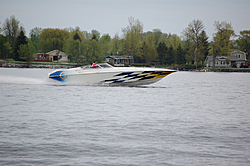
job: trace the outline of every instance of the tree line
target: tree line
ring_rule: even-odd
[[[152,31],[144,32],[143,29],[143,23],[131,17],[128,18],[128,23],[127,27],[122,28],[122,35],[115,34],[113,38],[108,34],[101,34],[96,30],[92,30],[91,32],[83,31],[78,27],[61,29],[55,28],[48,28],[44,29],[37,27],[31,30],[29,34],[29,37],[25,36],[25,29],[20,26],[20,21],[15,18],[15,16],[6,19],[1,28],[0,41],[0,58],[12,58],[15,60],[31,61],[34,53],[40,52],[45,53],[56,49],[61,50],[68,54],[72,62],[81,63],[90,63],[94,61],[103,62],[105,57],[105,53],[112,55],[134,56],[134,63],[142,63],[152,65],[160,65],[165,66],[185,64],[197,64],[204,65],[204,62],[207,55],[213,55],[214,59],[218,56],[227,55],[230,48],[238,49],[246,53],[249,60],[250,44],[250,30],[246,30],[240,31],[240,34],[236,35],[233,29],[232,24],[225,21],[215,21],[214,26],[216,30],[211,39],[207,36],[203,22],[199,19],[191,21],[185,29],[181,32],[181,36],[169,33],[164,33],[159,29],[153,29]]]

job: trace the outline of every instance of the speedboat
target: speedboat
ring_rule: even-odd
[[[62,82],[67,82],[75,84],[95,84],[110,85],[127,86],[131,86],[146,85],[154,83],[160,80],[170,74],[177,71],[174,70],[159,68],[133,67],[114,67],[107,63],[99,63],[101,64],[96,64],[94,68],[90,65],[86,65],[86,66],[68,69],[59,69],[52,72],[48,74],[49,78],[55,80]]]

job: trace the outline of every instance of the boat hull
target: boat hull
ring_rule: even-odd
[[[74,84],[97,84],[117,86],[129,86],[146,85],[154,83],[160,80],[166,76],[176,71],[172,70],[163,69],[147,68],[121,68],[103,69],[101,70],[97,69],[83,70],[80,68],[75,68],[73,69],[61,70],[57,70],[51,73],[49,73],[49,78],[62,82]]]

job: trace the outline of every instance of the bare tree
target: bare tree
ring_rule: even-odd
[[[187,28],[185,28],[182,32],[183,38],[187,40],[185,41],[191,41],[192,45],[193,46],[188,48],[190,52],[191,58],[193,54],[193,59],[195,59],[195,63],[196,63],[200,60],[203,59],[203,54],[199,53],[201,52],[201,44],[200,36],[202,36],[202,32],[203,33],[205,32],[205,28],[201,20],[197,19],[199,20],[194,20],[190,23],[189,23]],[[193,53],[195,52],[196,54]]]
[[[8,37],[9,43],[12,44],[14,42],[20,31],[19,22],[20,24],[19,20],[16,19],[14,15],[13,14],[10,18],[6,18],[5,22],[4,22],[2,30],[4,35],[7,37]]]

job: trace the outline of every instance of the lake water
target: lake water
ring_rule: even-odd
[[[175,166],[186,165],[215,165],[226,166],[230,165],[245,166],[250,165],[250,73],[177,72],[170,75],[158,82],[149,86],[137,87],[119,87],[72,85],[63,85],[47,79],[47,74],[53,69],[8,69],[0,68],[0,165],[86,165],[90,166],[117,165],[143,166],[150,165]]]

